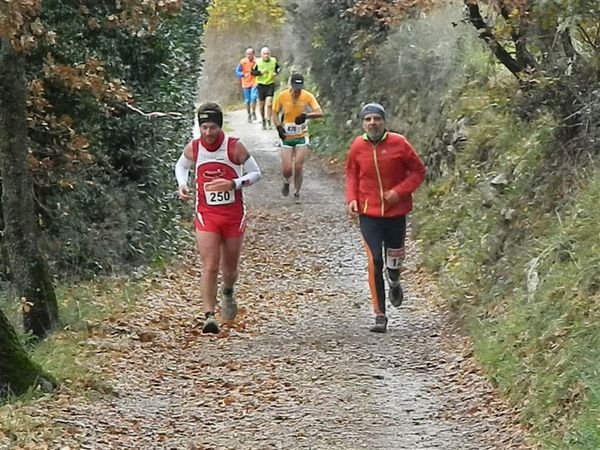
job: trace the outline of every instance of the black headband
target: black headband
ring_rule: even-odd
[[[221,129],[223,124],[223,115],[221,111],[209,110],[205,110],[207,111],[198,112],[197,117],[198,115],[198,122],[201,126],[203,123],[212,122],[217,124]]]

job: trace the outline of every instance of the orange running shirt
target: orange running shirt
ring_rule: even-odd
[[[302,113],[308,113],[316,110],[321,109],[319,104],[313,94],[306,90],[302,89],[299,96],[295,99],[292,95],[292,89],[288,88],[277,93],[274,100],[273,107],[274,114],[282,114],[282,124],[288,139],[296,139],[304,137],[308,135],[308,129],[307,122],[299,125],[295,125],[295,118]]]
[[[256,86],[256,77],[251,74],[252,67],[256,64],[256,59],[253,59],[251,62],[246,56],[239,61],[238,70],[244,75],[240,79],[242,88],[250,88]]]

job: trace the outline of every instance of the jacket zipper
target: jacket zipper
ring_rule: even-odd
[[[373,156],[376,174],[377,176],[380,191],[381,211],[381,215],[383,218],[384,214],[384,195],[382,182],[381,177],[379,170],[376,151],[376,144],[372,144],[373,148]]]

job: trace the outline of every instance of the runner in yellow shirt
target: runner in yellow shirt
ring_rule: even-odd
[[[282,196],[289,196],[290,178],[294,174],[294,200],[299,201],[301,188],[303,180],[303,165],[308,149],[309,140],[307,123],[307,119],[315,119],[324,116],[321,108],[314,95],[308,91],[304,89],[304,77],[300,74],[293,74],[290,79],[290,87],[277,93],[273,106],[273,117],[281,142],[281,155],[282,171],[284,180],[282,191]]]

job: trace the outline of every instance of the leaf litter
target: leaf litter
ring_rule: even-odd
[[[526,430],[517,423],[516,415],[486,380],[473,358],[469,340],[456,331],[444,310],[432,276],[417,268],[418,250],[409,239],[408,261],[403,276],[407,299],[399,310],[390,310],[390,329],[386,335],[373,335],[367,330],[372,321],[363,248],[357,225],[344,216],[342,178],[327,173],[316,158],[308,161],[301,204],[280,196],[279,156],[271,150],[275,133],[259,131],[256,124],[245,124],[243,112],[228,115],[233,127],[250,149],[269,149],[254,152],[263,172],[263,181],[248,190],[251,224],[245,239],[236,294],[240,307],[237,319],[223,325],[217,337],[201,334],[200,265],[192,247],[182,260],[147,281],[150,287],[140,306],[90,327],[88,340],[82,343],[82,358],[111,388],[100,395],[88,395],[65,385],[56,393],[23,406],[0,407],[0,420],[18,413],[29,418],[26,443],[21,436],[17,449],[431,449],[533,449]],[[0,432],[0,448],[11,439]]]

